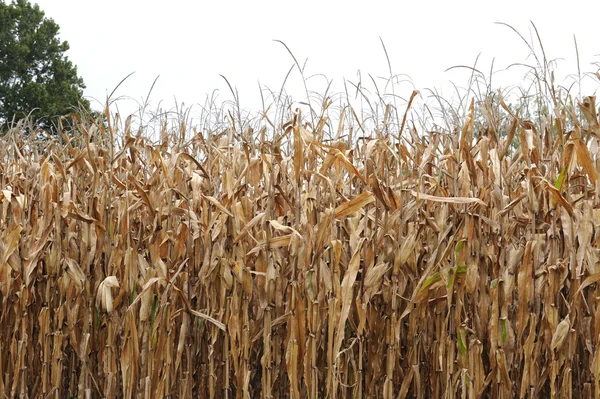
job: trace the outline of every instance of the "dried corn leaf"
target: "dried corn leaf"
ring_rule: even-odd
[[[550,347],[553,351],[561,348],[569,332],[571,327],[570,322],[568,314],[558,325],[555,330],[553,335]]]
[[[375,201],[375,199],[370,191],[365,191],[360,194],[351,200],[347,201],[336,207],[335,212],[335,218],[342,218],[347,216],[358,211],[367,205]]]
[[[432,201],[437,202],[459,204],[469,204],[476,203],[480,205],[487,206],[483,201],[478,198],[464,197],[442,197],[430,195],[423,193],[419,193],[411,189],[411,194],[418,199]]]

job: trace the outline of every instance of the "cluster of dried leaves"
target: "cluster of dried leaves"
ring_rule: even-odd
[[[325,140],[326,114],[312,127],[297,114],[266,140],[263,132],[236,132],[235,125],[215,135],[205,131],[184,143],[185,134],[164,132],[158,145],[125,130],[121,146],[113,149],[115,127],[78,122],[77,140],[38,146],[13,132],[2,138],[0,173],[0,392],[3,397],[204,397],[208,398],[493,397],[598,397],[600,393],[600,292],[598,158],[600,127],[593,96],[581,104],[557,106],[553,114],[534,123],[505,108],[503,118],[494,118],[483,108],[487,129],[474,129],[475,106],[455,133],[419,132],[407,122],[403,137],[375,130],[370,138],[341,139],[356,136],[346,124],[345,109],[331,140]]]

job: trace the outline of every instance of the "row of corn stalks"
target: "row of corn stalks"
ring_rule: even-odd
[[[600,274],[598,188],[600,127],[594,96],[579,103],[561,102],[550,114],[531,122],[502,104],[498,112],[472,102],[466,116],[452,132],[420,131],[406,118],[395,128],[387,126],[392,107],[388,107],[379,128],[364,137],[344,122],[353,115],[350,108],[341,109],[337,130],[328,132],[327,101],[313,126],[298,112],[269,135],[259,131],[238,131],[236,124],[220,132],[187,132],[190,141],[181,141],[182,133],[164,130],[157,144],[126,129],[118,141],[110,117],[103,125],[76,119],[74,132],[40,143],[9,130],[0,144],[0,396],[5,397],[46,397],[349,398],[600,397]]]

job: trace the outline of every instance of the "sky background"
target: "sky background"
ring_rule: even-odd
[[[494,82],[503,86],[518,84],[527,69],[522,67],[505,68],[514,63],[534,62],[526,45],[510,28],[494,23],[503,22],[515,27],[527,40],[533,39],[532,20],[538,28],[548,59],[558,59],[558,83],[570,84],[565,75],[577,73],[574,34],[577,38],[582,72],[596,72],[599,66],[591,64],[600,61],[599,28],[600,2],[586,1],[413,1],[409,2],[357,1],[239,1],[37,0],[40,7],[61,26],[60,37],[70,43],[69,57],[77,67],[87,86],[85,92],[96,109],[124,77],[135,72],[117,91],[116,95],[131,98],[117,103],[122,114],[134,112],[147,95],[155,78],[160,75],[151,95],[150,107],[172,108],[175,98],[186,105],[203,104],[208,95],[217,89],[219,103],[233,98],[221,74],[238,89],[242,108],[261,109],[260,85],[278,91],[293,61],[286,49],[273,39],[284,41],[301,64],[307,59],[306,76],[322,74],[333,81],[333,90],[342,91],[344,78],[356,83],[361,70],[364,81],[368,75],[389,77],[388,67],[380,38],[385,42],[394,74],[406,74],[412,79],[399,85],[402,97],[409,98],[412,89],[436,88],[446,95],[452,95],[450,81],[465,86],[471,72],[465,69],[445,70],[456,65],[473,65],[479,54],[478,67],[488,75],[494,59]],[[299,72],[293,71],[286,87],[296,101],[304,100],[304,90]],[[316,76],[308,80],[309,89],[322,92],[326,86],[325,78]],[[588,79],[583,94],[590,94],[598,88],[597,80]]]

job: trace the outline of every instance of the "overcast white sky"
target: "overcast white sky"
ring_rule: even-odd
[[[220,74],[239,90],[242,107],[260,109],[259,83],[278,91],[293,61],[283,46],[272,39],[278,39],[286,43],[301,63],[307,59],[306,75],[321,73],[337,82],[336,89],[340,90],[344,78],[357,82],[357,71],[375,76],[389,76],[386,59],[379,38],[384,39],[395,74],[409,74],[416,89],[441,87],[443,82],[466,83],[470,73],[463,69],[444,71],[455,65],[472,65],[481,52],[478,66],[488,74],[493,57],[497,71],[517,62],[530,62],[526,45],[509,28],[493,23],[499,21],[512,25],[530,40],[532,32],[530,20],[536,24],[549,59],[561,58],[558,69],[564,73],[577,73],[573,34],[577,37],[583,73],[599,70],[591,63],[600,61],[599,29],[600,1],[528,1],[524,0],[478,1],[295,1],[187,1],[111,0],[93,1],[71,0],[33,0],[61,26],[60,37],[70,43],[69,57],[76,65],[87,86],[86,95],[101,102],[128,73],[135,72],[116,93],[141,101],[146,95],[156,77],[160,75],[151,98],[154,107],[163,99],[163,108],[171,108],[174,96],[187,106],[204,102],[206,95],[218,88],[220,102],[233,98]],[[497,74],[493,78],[506,84],[516,84],[526,69],[513,67],[507,72]],[[288,87],[297,101],[304,97],[299,74],[295,71],[290,77]],[[325,84],[321,77],[309,80],[309,87],[317,90]],[[124,101],[120,106],[123,113],[132,112],[135,106]],[[409,97],[413,85],[405,84],[401,96]],[[591,90],[597,90],[597,81],[589,79]],[[95,108],[101,107],[92,99]]]

